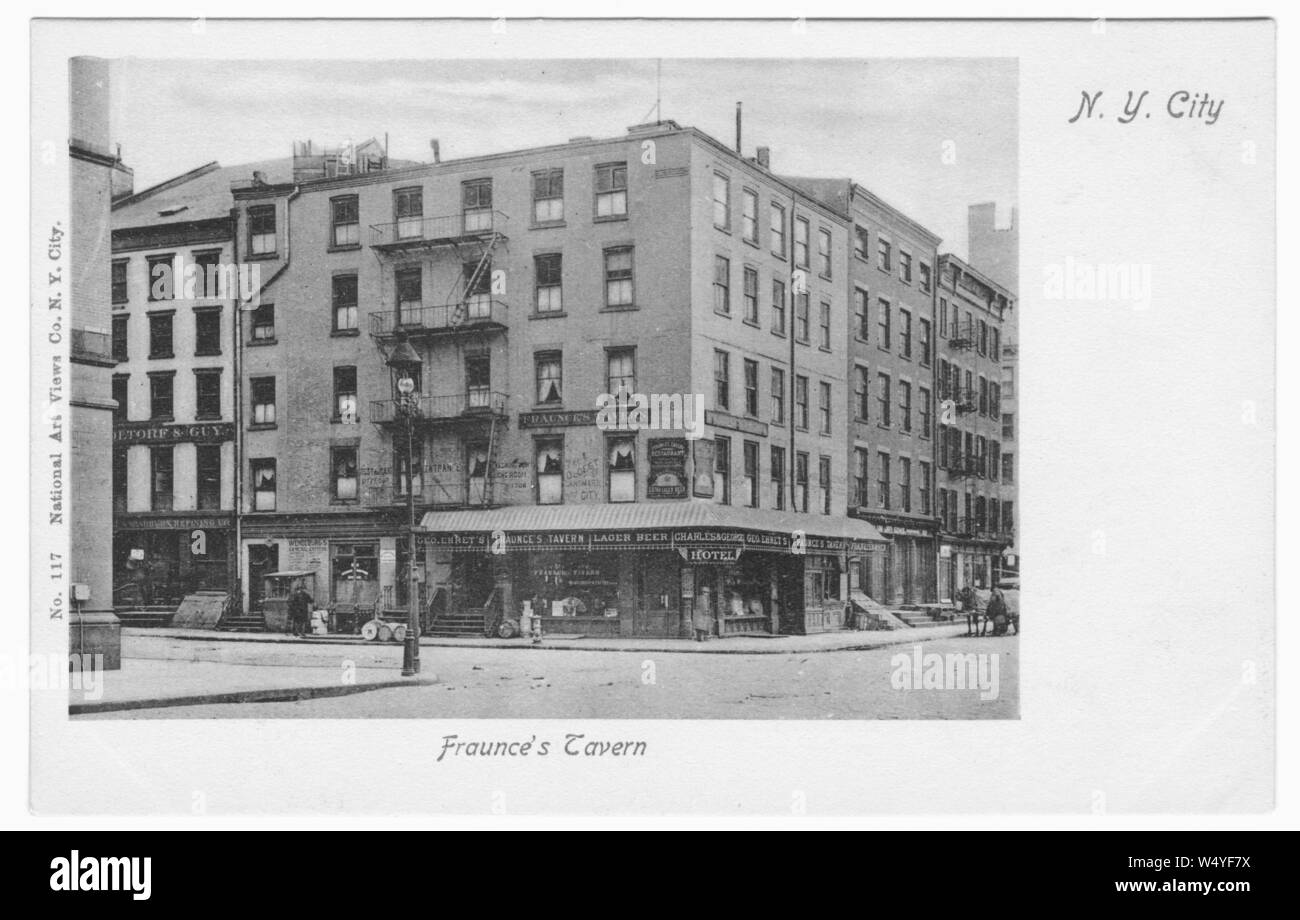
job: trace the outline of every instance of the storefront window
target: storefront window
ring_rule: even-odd
[[[542,616],[618,618],[619,553],[562,552],[558,553],[535,553],[519,564],[515,574],[516,597],[531,601],[533,610]]]
[[[331,579],[333,600],[340,603],[357,604],[374,604],[378,596],[378,572],[377,545],[373,543],[337,543],[332,545],[331,564]]]

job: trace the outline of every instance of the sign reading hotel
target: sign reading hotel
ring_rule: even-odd
[[[113,432],[114,443],[123,444],[156,444],[182,442],[207,443],[234,440],[234,424],[230,422],[197,423],[189,424],[155,424],[147,423],[121,423],[115,426]]]
[[[648,442],[648,475],[646,491],[646,499],[682,499],[687,497],[687,441],[681,438],[650,438]]]

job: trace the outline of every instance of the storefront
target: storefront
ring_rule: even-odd
[[[968,585],[978,590],[986,590],[992,587],[998,579],[1004,576],[1007,565],[1004,555],[1005,544],[995,541],[973,540],[946,540],[939,543],[938,562],[939,598],[944,601],[954,599],[957,591]]]
[[[425,549],[430,593],[445,599],[444,612],[453,617],[466,608],[491,608],[500,619],[535,620],[542,633],[617,636],[690,637],[692,612],[703,611],[714,636],[786,633],[801,634],[845,627],[848,561],[869,558],[883,540],[867,522],[731,508],[702,502],[676,502],[662,505],[598,504],[559,507],[518,506],[490,510],[431,512],[424,517],[420,544]]]
[[[145,512],[115,514],[113,551],[114,573],[114,605],[122,607],[177,606],[186,595],[199,591],[227,591],[233,579],[233,560],[230,552],[234,522],[231,514],[173,514]]]

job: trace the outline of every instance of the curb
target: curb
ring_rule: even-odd
[[[828,647],[725,648],[725,639],[713,638],[705,643],[699,644],[686,640],[668,640],[678,644],[670,646],[656,644],[604,645],[590,645],[583,639],[544,640],[536,645],[525,639],[503,640],[469,638],[459,641],[432,640],[421,636],[420,648],[468,648],[518,651],[539,650],[599,652],[644,652],[649,653],[747,655],[801,654],[863,651],[913,641],[927,641],[932,638],[953,638],[942,632],[943,626],[877,631],[881,638]],[[240,638],[219,634],[208,636],[178,635],[159,631],[155,637],[189,641],[218,641],[236,643],[244,642],[278,645],[339,645],[369,647],[388,647],[384,644],[352,637],[291,639],[271,638]],[[135,635],[148,635],[153,630],[142,631]]]
[[[437,682],[436,678],[419,678],[419,679],[390,680],[361,684],[251,690],[169,697],[148,698],[114,701],[98,701],[69,704],[69,715],[214,704],[270,702],[290,702],[311,699],[343,696],[381,689],[431,685]]]

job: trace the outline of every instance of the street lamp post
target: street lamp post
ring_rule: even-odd
[[[406,439],[406,481],[408,560],[408,618],[403,655],[402,676],[416,676],[420,671],[419,648],[419,617],[418,584],[416,572],[416,532],[414,482],[414,429],[420,413],[415,376],[422,364],[419,355],[403,336],[386,362],[396,375],[397,412],[402,420]]]

